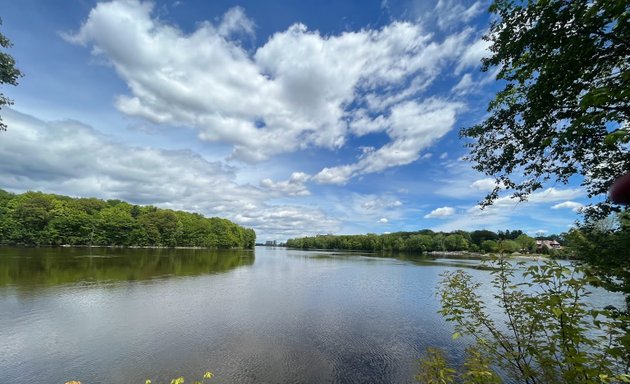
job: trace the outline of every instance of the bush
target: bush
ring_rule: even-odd
[[[499,377],[489,362],[499,369],[509,382],[530,384],[547,383],[603,383],[630,382],[630,341],[628,333],[629,319],[614,311],[589,308],[585,301],[589,294],[586,286],[594,281],[592,277],[586,277],[580,266],[569,268],[551,260],[526,268],[522,274],[527,282],[517,283],[512,282],[517,265],[522,268],[522,263],[513,264],[500,257],[490,261],[496,307],[484,302],[480,293],[481,283],[473,281],[472,276],[461,270],[444,273],[438,293],[442,306],[440,313],[450,322],[455,324],[455,338],[465,335],[471,336],[475,343],[469,350],[463,372],[458,375],[465,383],[500,382]],[[416,378],[423,383],[450,383],[456,372],[434,351],[430,351],[421,363],[421,372]],[[501,319],[497,321],[496,308],[501,314]]]

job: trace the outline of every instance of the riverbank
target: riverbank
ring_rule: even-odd
[[[437,257],[469,259],[487,259],[498,255],[494,253],[483,253],[460,251],[434,251],[432,252],[427,252],[426,254],[431,257]],[[511,254],[503,256],[514,259],[518,259],[534,261],[545,260],[549,259],[549,255],[539,254]]]
[[[32,248],[93,248],[97,249],[99,248],[122,249],[180,249],[203,250],[252,250],[253,248],[234,247],[228,248],[211,247],[189,246],[141,246],[133,245],[129,246],[119,245],[71,245],[67,244],[59,245],[52,245],[42,244],[38,245],[22,244],[0,244],[0,247]]]

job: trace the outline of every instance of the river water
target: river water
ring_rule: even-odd
[[[170,382],[171,377],[185,376],[188,382],[201,377],[206,370],[214,373],[213,383],[413,383],[418,359],[428,346],[442,347],[455,362],[462,358],[465,338],[452,340],[452,327],[437,314],[439,303],[435,295],[440,273],[462,266],[479,279],[486,280],[488,272],[473,268],[477,263],[416,258],[388,258],[359,254],[258,247],[253,251],[89,249],[0,248],[0,383],[61,383],[79,379],[83,384],[118,383]]]

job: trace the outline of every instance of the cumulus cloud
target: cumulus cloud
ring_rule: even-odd
[[[386,224],[390,221],[386,218],[382,218],[377,221],[382,224]]]
[[[403,205],[402,202],[394,198],[386,197],[377,197],[373,195],[355,195],[354,201],[358,207],[363,210],[368,211],[376,211],[400,207]]]
[[[361,135],[386,131],[393,141],[367,155],[360,164],[324,169],[314,178],[319,182],[340,184],[354,175],[377,172],[388,167],[407,164],[417,159],[419,152],[452,128],[459,105],[438,100],[423,102],[412,101],[438,77],[446,61],[459,61],[465,67],[478,47],[467,49],[472,31],[466,30],[437,41],[417,23],[395,21],[379,29],[365,29],[327,36],[298,23],[272,36],[265,44],[250,52],[242,48],[236,35],[253,35],[255,26],[241,7],[229,10],[218,23],[203,22],[192,33],[185,33],[176,26],[167,24],[155,17],[152,3],[129,0],[96,4],[77,33],[65,36],[68,41],[92,47],[93,54],[106,58],[129,87],[129,94],[118,96],[114,105],[123,113],[168,126],[187,126],[195,128],[201,140],[226,142],[233,145],[232,158],[248,161],[261,161],[278,154],[313,147],[334,149],[343,146],[349,134]],[[464,18],[474,14],[474,7],[464,9]],[[430,127],[432,118],[438,118],[439,124]]]
[[[477,215],[496,215],[507,214],[511,211],[515,210],[519,205],[527,203],[528,205],[533,204],[544,204],[576,198],[584,196],[584,191],[580,188],[559,189],[551,187],[544,190],[530,194],[528,197],[526,202],[522,202],[517,198],[510,196],[504,196],[495,200],[491,206],[489,206],[482,210],[478,205],[469,209],[468,212]]]
[[[120,199],[139,204],[150,204],[168,208],[198,212],[208,216],[227,217],[245,226],[252,227],[262,236],[270,236],[281,239],[304,233],[325,233],[337,231],[341,223],[328,217],[323,211],[311,207],[270,204],[269,200],[282,195],[302,195],[309,192],[301,188],[309,176],[295,172],[287,183],[272,183],[265,188],[236,183],[235,169],[218,162],[210,162],[190,150],[168,150],[131,146],[118,142],[77,121],[46,122],[4,107],[3,118],[10,129],[2,134],[0,142],[0,187],[15,191],[34,190],[78,196],[93,196],[106,199]]]
[[[438,208],[432,211],[428,214],[423,217],[425,218],[443,218],[454,215],[455,214],[455,210],[454,208],[445,206],[445,207]]]
[[[485,179],[480,179],[473,182],[470,186],[470,188],[481,191],[488,191],[488,192],[493,190],[497,184],[495,180],[491,178],[483,178]]]
[[[575,212],[578,213],[581,211],[584,206],[583,204],[577,202],[571,201],[564,201],[566,202],[556,204],[551,207],[553,209],[570,209]]]
[[[310,178],[310,176],[301,172],[294,172],[288,180],[279,182],[273,182],[270,178],[263,179],[260,183],[261,187],[272,191],[276,191],[291,196],[308,196],[310,193],[305,184]]]
[[[234,35],[243,34],[250,36],[254,36],[255,23],[247,17],[243,8],[238,6],[230,9],[225,13],[217,29],[218,34],[225,37],[229,37]]]
[[[350,178],[361,175],[378,172],[392,167],[410,164],[420,158],[420,152],[429,147],[453,128],[456,120],[456,113],[463,108],[463,104],[432,98],[422,102],[410,101],[393,107],[390,115],[383,121],[387,134],[393,140],[377,150],[366,152],[357,163],[333,167],[326,167],[313,177],[315,181],[324,184],[346,184]]]

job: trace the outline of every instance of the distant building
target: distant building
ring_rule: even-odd
[[[549,249],[560,249],[563,247],[555,240],[536,240],[536,245],[537,251],[541,251],[542,249],[546,247]]]
[[[265,246],[277,246],[277,244],[276,240],[268,240],[267,242],[266,240]]]

